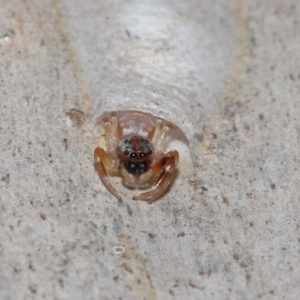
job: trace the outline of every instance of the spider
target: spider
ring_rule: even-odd
[[[95,165],[101,179],[106,187],[120,202],[122,198],[110,182],[108,175],[123,177],[123,182],[125,186],[132,188],[144,189],[154,187],[153,189],[133,197],[133,200],[145,200],[152,202],[162,195],[167,189],[170,184],[179,159],[179,153],[175,150],[170,151],[164,155],[162,148],[166,139],[166,133],[170,130],[177,127],[171,123],[164,125],[162,120],[158,119],[154,122],[152,116],[145,113],[135,111],[126,113],[118,119],[115,111],[109,115],[105,115],[101,118],[100,123],[104,124],[105,133],[105,137],[107,145],[107,153],[104,149],[97,147],[94,152],[94,157]]]

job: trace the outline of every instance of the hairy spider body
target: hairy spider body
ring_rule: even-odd
[[[107,152],[101,148],[96,148],[94,154],[96,167],[101,178],[104,184],[111,193],[120,200],[123,200],[108,180],[108,175],[122,175],[125,186],[136,188],[141,188],[150,187],[154,185],[154,189],[134,197],[133,200],[147,200],[151,201],[155,200],[165,192],[170,183],[179,158],[179,153],[175,150],[171,151],[166,154],[162,153],[165,137],[170,128],[174,128],[173,124],[163,125],[162,119],[157,119],[155,124],[151,116],[140,112],[128,112],[118,120],[116,113],[111,113],[110,117],[106,116],[102,117],[101,121],[104,125],[107,145]]]

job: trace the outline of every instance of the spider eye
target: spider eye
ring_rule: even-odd
[[[149,149],[148,152],[149,155],[152,154],[152,150]]]
[[[129,155],[129,151],[127,150],[125,150],[124,153],[125,155]]]
[[[138,166],[137,165],[133,163],[129,163],[126,167],[126,168],[128,172],[129,173],[131,174],[135,174],[137,171]]]
[[[147,155],[143,152],[142,151],[139,155],[140,158],[142,158],[146,156]]]
[[[130,156],[132,158],[136,158],[137,157],[137,153],[131,153]]]
[[[140,163],[138,166],[138,170],[140,174],[145,173],[147,169],[147,164],[145,163]]]

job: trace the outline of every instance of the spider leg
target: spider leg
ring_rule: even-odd
[[[114,112],[112,112],[110,117],[109,117],[106,115],[102,117],[101,121],[103,122],[105,131],[105,135],[106,139],[108,152],[112,152],[117,146],[118,141],[117,140],[117,120],[116,113]]]
[[[95,149],[94,154],[94,159],[97,170],[102,181],[105,186],[117,199],[121,201],[122,199],[115,189],[111,184],[108,178],[108,173],[111,173],[115,171],[115,165],[112,159],[103,149],[99,147]]]
[[[161,119],[157,119],[155,127],[154,135],[153,136],[152,141],[154,145],[154,148],[160,150],[158,151],[162,151],[165,145],[166,140],[165,135],[170,131],[168,130],[176,128],[176,125],[169,123],[163,126],[162,120]]]
[[[154,189],[149,191],[133,197],[133,200],[147,200],[151,202],[155,200],[164,193],[167,189],[170,183],[175,169],[179,159],[179,153],[175,150],[169,152],[153,166],[153,177],[157,182],[157,183]]]

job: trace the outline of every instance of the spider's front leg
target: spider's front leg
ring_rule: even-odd
[[[133,197],[133,200],[146,200],[150,202],[154,201],[166,191],[170,183],[177,164],[179,159],[179,153],[175,150],[169,152],[153,166],[153,176],[154,180],[158,181],[154,189],[152,190]]]
[[[102,124],[104,125],[105,131],[105,136],[107,144],[107,150],[109,153],[115,150],[117,146],[118,141],[117,140],[117,121],[116,112],[113,112],[109,115],[111,116],[104,115],[101,119]]]
[[[103,183],[108,190],[119,200],[121,201],[122,199],[115,189],[111,184],[108,178],[108,173],[113,173],[115,170],[115,165],[111,157],[103,149],[99,147],[95,149],[94,154],[94,159],[97,170],[101,179],[102,179]]]

